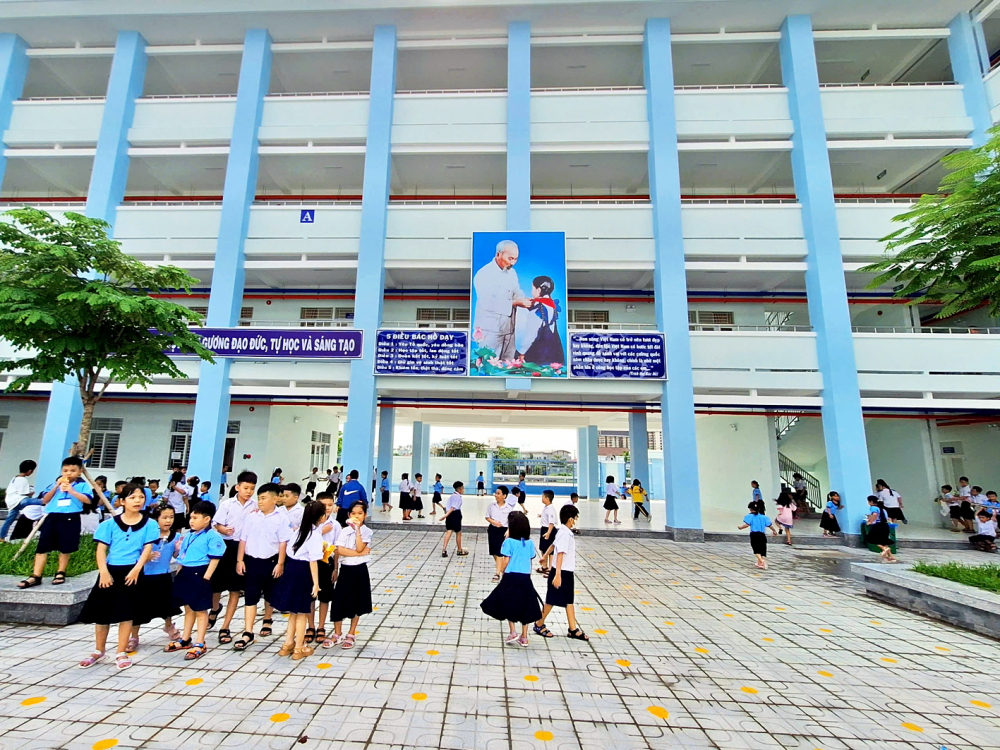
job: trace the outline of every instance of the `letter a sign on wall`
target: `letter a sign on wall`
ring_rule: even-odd
[[[301,209],[300,212],[300,223],[315,223],[315,209]]]

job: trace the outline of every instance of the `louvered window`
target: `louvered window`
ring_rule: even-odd
[[[568,321],[573,324],[576,329],[607,329],[610,317],[609,310],[588,310],[572,309],[568,311]]]
[[[172,433],[189,433],[193,432],[193,420],[173,420],[171,430]]]
[[[456,322],[470,322],[470,310],[467,308],[454,308],[452,311],[452,320]]]
[[[208,306],[193,306],[189,308],[194,312],[198,313],[203,316],[207,316],[208,310]]]
[[[7,415],[0,415],[0,429],[8,429],[9,427],[10,417]]]
[[[116,466],[123,420],[119,418],[96,418],[92,422],[88,452],[90,456],[89,467],[97,469],[115,469]]]
[[[337,320],[354,320],[355,312],[353,307],[335,307],[334,318]]]
[[[465,308],[452,309],[448,308],[418,308],[416,311],[416,320],[422,324],[417,327],[424,328],[446,328],[453,327],[452,323],[460,323],[469,321],[469,310]]]
[[[239,326],[250,326],[253,318],[254,308],[252,307],[241,307],[240,315],[240,319],[238,323]]]
[[[734,313],[729,311],[721,311],[689,310],[688,314],[689,324],[692,330],[731,330],[734,324]]]
[[[236,435],[240,434],[241,428],[241,420],[232,420],[227,422],[227,435]]]

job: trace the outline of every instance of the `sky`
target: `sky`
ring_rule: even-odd
[[[484,427],[460,426],[431,426],[431,445],[458,438],[462,438],[486,443],[489,437],[501,437],[506,447],[518,447],[524,450],[567,450],[576,455],[577,445],[577,430],[571,429],[504,428],[494,426]],[[396,427],[394,434],[395,447],[407,446],[412,444],[412,428],[408,425]]]

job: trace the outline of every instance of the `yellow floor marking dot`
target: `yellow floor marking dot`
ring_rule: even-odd
[[[453,600],[444,600],[444,602],[442,603],[446,604],[451,605],[455,603]]]
[[[594,608],[592,607],[581,607],[581,610],[584,611],[594,611]]]
[[[664,624],[669,626],[673,626],[675,623],[671,621],[664,621]]]
[[[524,678],[525,681],[533,682],[537,682],[539,679],[539,677],[535,675],[526,675]]]
[[[908,722],[904,722],[900,725],[904,728],[911,731],[921,733],[924,731],[923,728],[918,725]]]
[[[769,637],[765,637],[761,639],[766,642],[774,642],[774,639]]]
[[[828,606],[832,606],[832,603],[828,601],[821,601],[820,603],[823,605]]]
[[[704,648],[698,647],[694,649],[695,652],[705,654],[709,653],[709,650]]]
[[[873,620],[869,620],[870,624],[876,625],[880,625],[883,624],[879,621]]]
[[[602,635],[607,634],[608,630],[598,629],[597,629],[593,631],[593,632],[598,635]]]
[[[817,671],[817,674],[826,677],[833,677],[833,674],[827,671]]]
[[[378,606],[374,606],[373,608],[373,612],[374,611],[378,610]]]
[[[631,590],[633,587],[629,585],[624,585],[623,588],[626,589]]]
[[[951,650],[947,648],[939,646],[935,646],[935,649],[944,652],[948,652]]]
[[[786,608],[784,607],[775,607],[775,610],[778,611],[786,611]]]
[[[969,704],[984,708],[991,708],[992,706],[991,704],[983,701],[975,700],[971,700]]]
[[[650,605],[650,602],[648,601],[641,601],[640,603],[643,605]]]
[[[451,584],[450,587],[453,588],[459,588],[459,586],[455,584]]]
[[[116,739],[112,739],[104,739],[97,742],[92,746],[93,750],[107,750],[114,747],[118,745],[119,741]]]
[[[29,706],[36,705],[45,701],[47,698],[43,696],[39,696],[35,697],[31,697],[24,700],[21,703],[22,706]]]
[[[553,732],[542,730],[535,733],[535,738],[542,741],[549,741],[555,738]]]
[[[405,577],[402,575],[396,575],[397,579],[401,579]]]
[[[740,688],[742,692],[750,694],[757,694],[758,690],[752,687],[746,686],[744,686]]]
[[[897,660],[887,657],[882,657],[881,660],[888,663],[897,663]]]
[[[741,590],[741,593],[747,594],[751,593],[750,590]]]
[[[703,596],[697,595],[696,595],[692,598],[699,599],[703,599]]]
[[[422,701],[427,699],[427,694],[420,692],[418,692],[411,695],[411,699],[418,701]]]
[[[833,630],[829,629],[821,628],[820,630],[819,628],[819,632],[829,634],[834,632]]]
[[[631,664],[631,662],[627,660],[619,659],[621,660],[616,660],[616,664],[623,667],[629,667]]]
[[[440,652],[436,650],[428,650],[426,653],[429,655],[434,656],[439,655]]]
[[[655,716],[664,720],[668,719],[669,713],[665,708],[659,706],[651,706],[647,708],[648,712]]]
[[[722,616],[730,618],[734,617],[734,615],[730,613],[724,613],[724,615]]]
[[[385,593],[391,593],[394,591],[391,589],[385,589]]]
[[[436,623],[439,626],[447,626],[448,624],[448,622],[444,621],[440,621]]]
[[[186,681],[185,684],[189,686],[195,686],[203,683],[204,680],[201,678],[193,678]]]
[[[317,669],[324,670],[328,669],[332,667],[332,664],[328,663],[320,663],[316,665]]]
[[[290,719],[290,714],[286,713],[276,713],[271,716],[270,720],[275,723],[279,723],[284,722]]]

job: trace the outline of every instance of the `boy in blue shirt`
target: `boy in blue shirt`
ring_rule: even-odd
[[[380,487],[382,508],[381,512],[390,512],[392,508],[390,501],[390,489],[388,475],[388,471],[381,471]]]
[[[72,553],[79,549],[81,529],[81,515],[85,507],[91,506],[95,501],[88,483],[82,479],[83,463],[79,457],[72,456],[63,460],[60,477],[43,491],[41,499],[46,511],[40,527],[32,575],[19,583],[17,588],[24,589],[40,585],[42,581],[41,577],[50,552],[55,551],[59,552],[57,572],[52,581],[53,586],[66,583],[66,572]]]
[[[773,535],[777,535],[777,530],[773,528],[773,521],[764,514],[765,509],[763,501],[752,501],[748,506],[750,513],[745,516],[742,524],[736,527],[740,530],[750,528],[750,536],[751,548],[756,557],[755,567],[766,570],[767,566],[766,556],[767,552],[767,541],[765,531],[770,527]]]
[[[363,502],[367,514],[368,506],[368,497],[363,485],[359,482],[359,472],[355,469],[350,472],[349,479],[340,489],[337,501],[338,510],[336,520],[343,527],[347,525],[347,519],[349,515],[350,509],[356,502]]]
[[[199,500],[206,502],[211,502],[215,504],[210,492],[212,484],[210,481],[204,481],[200,483],[199,494]]]
[[[443,484],[442,481],[442,475],[438,473],[439,474],[435,474],[435,481],[432,487],[433,494],[432,501],[432,510],[430,515],[436,515],[437,513],[436,509],[439,505],[444,513],[445,510],[442,499]]]

